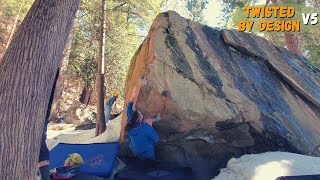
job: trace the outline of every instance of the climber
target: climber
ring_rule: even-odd
[[[153,122],[156,122],[160,120],[160,114],[158,113],[156,118],[152,119],[144,119],[144,117],[141,112],[136,110],[135,106],[140,88],[140,83],[138,87],[134,87],[129,103],[127,105],[127,123],[125,129],[125,130],[130,138],[130,147],[134,155],[140,159],[155,159],[154,146],[155,143],[159,141],[159,137],[157,133],[153,127],[152,126]]]
[[[112,97],[109,98],[105,105],[105,119],[107,123],[110,119],[110,115],[112,110],[112,107],[114,103],[115,102],[119,95],[119,91],[117,90],[115,90]]]
[[[55,78],[51,91],[49,102],[47,108],[45,119],[45,123],[43,128],[42,135],[40,150],[38,164],[39,171],[41,178],[41,180],[50,180],[49,163],[49,151],[46,144],[46,138],[47,126],[49,122],[50,113],[53,101],[56,84],[58,80],[59,76],[59,68],[58,70],[55,77]]]

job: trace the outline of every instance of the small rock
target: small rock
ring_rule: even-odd
[[[92,129],[96,128],[96,124],[94,123],[89,123],[87,124],[82,124],[75,127],[75,130],[85,130]]]

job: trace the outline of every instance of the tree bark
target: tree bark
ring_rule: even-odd
[[[299,46],[299,43],[297,35],[296,35],[285,33],[285,39],[286,45],[288,50],[297,54],[300,54],[301,52],[301,50]]]
[[[96,131],[96,137],[104,132],[106,128],[106,124],[104,110],[104,79],[105,51],[105,28],[106,30],[105,18],[106,4],[106,0],[102,0],[101,19],[100,26],[99,51],[98,69],[97,86],[97,105],[96,103],[97,108],[97,112]]]
[[[72,26],[72,21],[79,6],[80,0],[36,0],[22,23],[15,34],[0,64],[0,155],[0,180],[6,180],[17,179],[34,180],[36,172],[40,146],[41,136],[52,86],[67,38]]]
[[[60,115],[60,107],[63,90],[64,88],[65,76],[69,62],[69,56],[71,51],[73,34],[76,22],[79,20],[76,18],[74,18],[72,25],[72,29],[68,35],[65,48],[61,59],[61,65],[59,65],[60,69],[59,79],[58,80],[54,97],[54,101],[52,107],[50,120],[57,120]],[[77,17],[79,13],[79,9],[76,14],[76,17]]]
[[[79,101],[83,104],[87,105],[89,104],[92,92],[92,86],[91,88],[90,84],[86,84],[82,91],[82,93],[81,93]]]
[[[297,54],[300,54],[301,52],[301,51],[298,40],[298,36],[296,34],[296,36],[292,34],[286,33],[286,32],[284,33],[285,37],[285,42],[288,50]],[[284,4],[288,3],[288,0],[272,0],[268,1],[268,0],[266,2],[267,5],[270,1],[273,3],[278,3],[278,2],[282,4]]]

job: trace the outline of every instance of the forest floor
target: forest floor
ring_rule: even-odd
[[[47,145],[50,150],[55,147],[58,143],[83,144],[94,143],[114,142],[118,142],[119,140],[121,128],[121,116],[118,116],[118,117],[108,122],[106,131],[102,134],[96,137],[95,134],[95,129],[83,130],[75,130],[75,126],[71,124],[50,124],[48,125],[47,136],[47,142],[46,140]],[[61,128],[56,128],[56,127],[60,127]]]
[[[268,152],[260,154],[247,154],[237,159],[233,158],[229,161],[227,167],[222,169],[220,173],[214,180],[273,180],[281,176],[292,176],[303,175],[320,174],[320,158],[285,152]],[[47,134],[48,138],[47,143],[48,148],[51,149],[59,143],[84,144],[91,143],[114,142],[118,142],[121,129],[121,115],[115,119],[107,123],[107,130],[99,136],[95,137],[95,129],[83,130],[75,130],[75,125],[65,124],[49,124]]]

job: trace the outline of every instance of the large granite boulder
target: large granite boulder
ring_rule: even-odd
[[[224,167],[231,157],[237,157],[247,153],[258,153],[268,151],[288,151],[311,155],[319,155],[320,133],[320,72],[312,68],[304,57],[294,54],[269,42],[265,39],[248,33],[240,33],[234,30],[223,30],[211,28],[183,18],[173,11],[158,15],[152,25],[149,34],[132,59],[125,89],[127,103],[133,88],[141,77],[147,80],[147,84],[142,87],[138,100],[137,108],[147,116],[155,116],[157,112],[161,112],[163,117],[161,121],[153,125],[162,138],[157,147],[157,155],[159,159],[193,167],[199,179],[208,179],[218,173],[220,167]],[[121,151],[121,156],[127,156],[128,148]],[[124,113],[123,120],[127,119]]]

